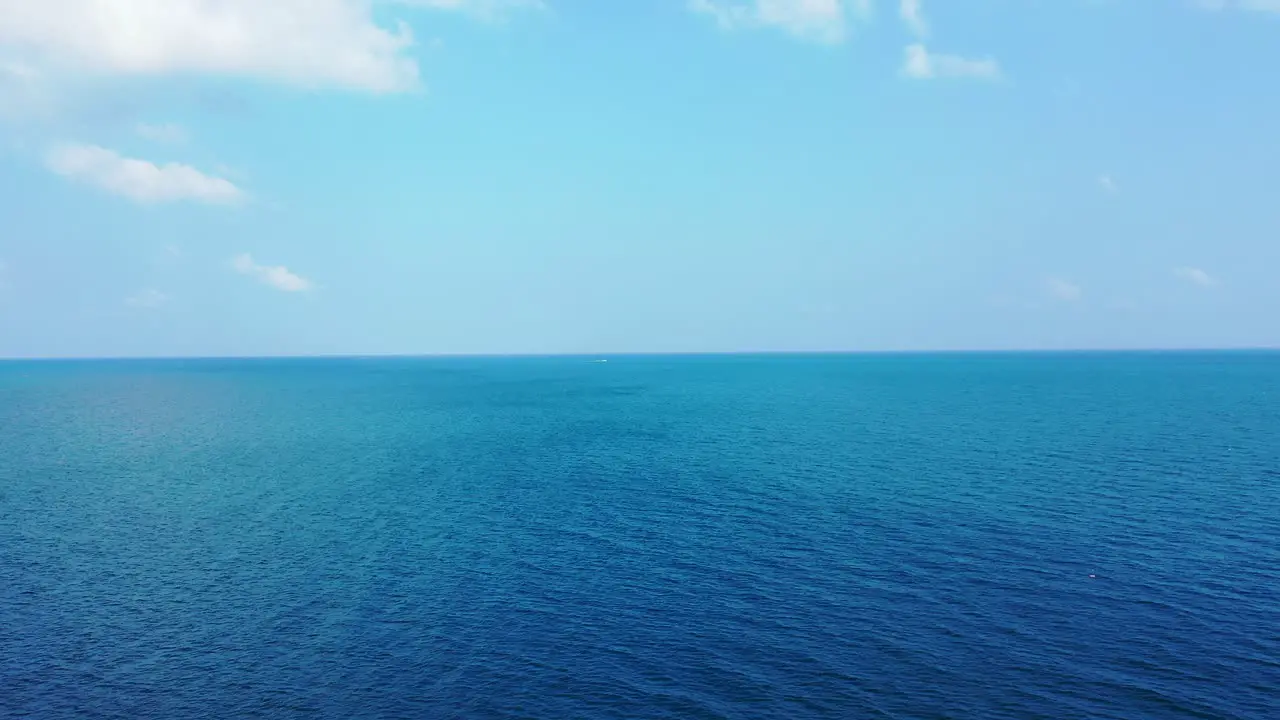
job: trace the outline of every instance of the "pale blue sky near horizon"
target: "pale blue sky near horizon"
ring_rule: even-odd
[[[175,0],[159,12],[145,0],[0,0],[0,357],[351,354],[433,354],[1280,347],[1280,142],[1280,92],[1280,4],[1265,0],[1137,2],[1108,1],[664,0],[614,4],[581,0],[282,0],[270,6],[245,0]]]

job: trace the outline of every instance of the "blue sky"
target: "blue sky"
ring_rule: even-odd
[[[1119,0],[631,0],[276,0],[0,0],[0,356],[90,356],[1197,347],[1280,346],[1280,92],[1280,1],[1257,0],[1139,2]]]

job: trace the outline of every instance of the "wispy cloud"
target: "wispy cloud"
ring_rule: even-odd
[[[1119,190],[1119,186],[1112,176],[1104,174],[1097,177],[1097,184],[1103,191],[1110,194],[1116,194]]]
[[[141,137],[152,142],[175,145],[185,143],[189,137],[186,129],[179,125],[170,123],[158,124],[140,123],[135,126],[135,132]]]
[[[997,61],[991,57],[975,58],[967,58],[963,56],[930,52],[922,43],[914,43],[906,46],[904,62],[901,71],[904,76],[915,79],[956,78],[964,78],[986,80],[995,80],[1002,77],[1002,71]]]
[[[915,36],[922,38],[928,37],[929,32],[928,23],[924,15],[921,0],[900,0],[899,13],[901,19]]]
[[[160,307],[166,304],[169,298],[165,293],[155,289],[145,289],[134,295],[127,298],[125,302],[129,307],[151,309]]]
[[[22,81],[32,81],[39,77],[39,72],[31,65],[24,62],[8,60],[10,61],[0,61],[0,76]]]
[[[546,10],[546,4],[541,0],[392,0],[397,4],[422,7],[433,9],[458,12],[486,20],[493,20],[503,17],[511,12],[525,10]]]
[[[1051,298],[1066,302],[1075,302],[1081,300],[1083,296],[1083,289],[1078,285],[1060,278],[1049,278],[1046,282],[1046,291]]]
[[[171,244],[158,248],[156,248],[151,257],[151,261],[154,266],[167,270],[171,269],[178,265],[183,259],[183,254],[181,248],[176,245]]]
[[[261,282],[282,291],[291,292],[300,292],[312,289],[314,283],[294,273],[284,266],[267,266],[256,263],[250,254],[244,253],[232,258],[232,268],[242,274],[255,277]]]
[[[54,105],[45,77],[35,65],[21,60],[0,58],[0,119],[7,120],[42,115]],[[0,39],[0,49],[4,44]],[[1,35],[4,28],[0,28]]]
[[[0,44],[14,49],[23,58],[87,76],[121,75],[150,76],[172,73],[191,73],[237,76],[314,87],[336,87],[377,92],[405,91],[418,87],[418,66],[407,50],[414,40],[406,25],[387,30],[376,23],[369,0],[42,0],[0,0]]]
[[[125,157],[112,150],[93,145],[66,144],[55,147],[47,156],[46,163],[50,170],[60,175],[95,186],[112,193],[143,203],[161,203],[187,200],[215,204],[229,204],[241,201],[245,195],[236,185],[225,179],[204,174],[190,166],[177,163],[158,164],[145,160]]]
[[[1203,10],[1214,11],[1221,11],[1231,9],[1236,9],[1249,12],[1280,14],[1280,0],[1191,0],[1190,4]]]
[[[721,29],[729,30],[754,27],[773,27],[778,28],[798,38],[821,43],[838,43],[846,39],[848,16],[865,16],[870,12],[871,3],[864,0],[849,2],[845,0],[688,0],[688,6],[693,12],[711,17]]]
[[[1175,276],[1200,287],[1211,287],[1217,284],[1217,280],[1207,272],[1199,268],[1191,267],[1175,268],[1173,272]]]

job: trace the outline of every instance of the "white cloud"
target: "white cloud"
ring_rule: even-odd
[[[1104,174],[1099,176],[1097,181],[1100,188],[1105,192],[1113,194],[1119,191],[1119,187],[1115,180],[1109,175]]]
[[[239,273],[255,277],[264,283],[282,291],[291,292],[299,292],[311,289],[313,285],[310,281],[292,272],[283,266],[266,266],[257,264],[248,253],[237,255],[232,261],[232,267]]]
[[[1202,269],[1191,267],[1181,267],[1174,270],[1174,275],[1193,284],[1203,287],[1211,287],[1217,284],[1217,280]]]
[[[1046,284],[1046,289],[1049,295],[1056,299],[1067,302],[1074,302],[1080,300],[1083,296],[1083,291],[1081,287],[1068,281],[1058,278],[1050,278]]]
[[[845,38],[848,15],[865,16],[870,13],[871,3],[866,0],[755,0],[689,0],[688,7],[694,12],[712,17],[721,28],[726,30],[753,27],[777,27],[801,39],[824,43],[839,43]]]
[[[23,60],[66,72],[90,75],[156,75],[172,73],[202,73],[256,78],[308,86],[338,87],[376,92],[402,91],[418,87],[418,64],[405,54],[413,38],[404,24],[391,31],[375,23],[370,0],[0,0],[0,48],[21,53]]]
[[[962,56],[929,52],[923,44],[915,43],[905,47],[905,56],[902,72],[905,76],[917,79],[952,78],[969,78],[989,80],[999,79],[1002,74],[998,62],[993,58],[966,58]]]
[[[135,127],[135,132],[141,137],[150,141],[163,144],[181,144],[187,141],[188,133],[182,126],[170,123],[160,124],[139,123]]]
[[[928,24],[923,12],[921,0],[900,0],[899,14],[901,18],[911,32],[918,37],[924,38],[928,36],[929,32]]]
[[[155,289],[146,289],[126,299],[126,304],[131,307],[140,308],[157,308],[167,303],[168,299],[167,295]]]
[[[47,167],[57,174],[96,186],[107,191],[143,203],[154,203],[190,200],[213,204],[229,204],[239,202],[245,196],[238,187],[226,179],[207,175],[188,165],[173,163],[159,165],[145,160],[123,157],[114,151],[94,145],[67,144],[55,147],[47,156]]]

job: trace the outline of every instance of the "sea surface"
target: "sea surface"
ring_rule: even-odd
[[[0,718],[760,718],[1264,720],[1280,719],[1280,353],[645,357],[480,359],[189,360],[0,363]]]

